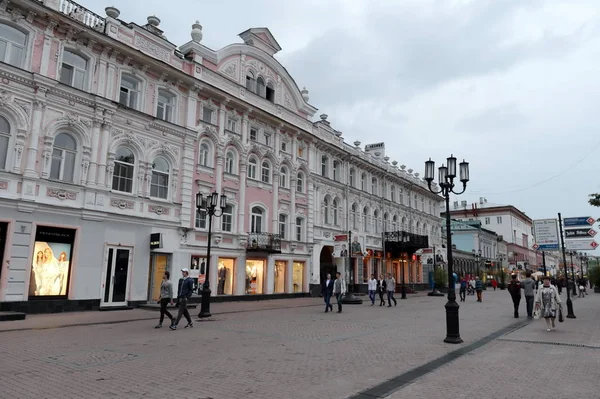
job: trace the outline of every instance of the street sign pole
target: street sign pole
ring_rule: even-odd
[[[547,276],[546,261],[545,255],[545,251],[542,251],[542,258],[543,266],[544,276]]]
[[[565,275],[565,280],[567,283],[566,289],[567,295],[567,309],[568,313],[566,317],[569,318],[577,318],[574,314],[573,304],[571,299],[570,292],[568,288],[568,274],[566,258],[566,253],[564,239],[562,219],[561,213],[558,213],[559,224],[560,232],[560,237],[562,249],[563,260]]]

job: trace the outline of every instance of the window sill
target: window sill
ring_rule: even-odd
[[[148,197],[148,199],[159,203],[170,203],[172,202],[168,199],[166,199],[155,197]]]
[[[199,173],[204,173],[210,175],[210,177],[214,177],[215,170],[213,167],[207,166],[203,166],[197,163],[196,170]]]
[[[120,195],[128,197],[137,197],[137,193],[136,195],[135,192],[124,192],[112,189],[111,188],[110,193],[113,194]]]
[[[266,190],[268,190],[272,191],[272,185],[269,183],[264,183],[264,182],[252,179],[248,178],[250,179],[247,179],[247,186],[256,187]]]

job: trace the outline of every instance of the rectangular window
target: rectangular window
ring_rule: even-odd
[[[223,212],[222,217],[221,215],[222,227],[222,231],[227,232],[232,232],[233,228],[233,208],[231,205],[227,205]]]
[[[214,111],[212,109],[205,106],[203,108],[203,116],[202,118],[204,122],[208,123],[212,123],[213,117],[213,113]]]
[[[499,216],[497,218],[497,224],[502,224],[502,218],[503,217]]]
[[[286,239],[287,215],[282,214],[280,215],[279,216],[279,235],[281,239]]]
[[[297,156],[300,158],[304,158],[304,148],[302,147],[298,147],[298,151]]]
[[[287,152],[287,143],[284,141],[282,141],[281,144],[281,151],[286,152]]]
[[[490,221],[490,217],[485,217],[485,223],[486,225],[490,224],[491,220]]]
[[[255,141],[257,141],[257,138],[258,130],[254,128],[251,128],[250,131],[250,140]]]
[[[296,218],[296,241],[301,242],[303,242],[303,219],[301,218]]]
[[[265,133],[264,136],[264,144],[268,146],[271,146],[271,135]]]
[[[157,118],[168,122],[172,121],[174,105],[173,107],[173,96],[166,92],[159,90],[158,96],[157,107]]]
[[[234,132],[237,132],[237,121],[230,118],[228,118],[227,123],[227,130]]]
[[[195,223],[195,227],[201,229],[205,229],[207,228],[207,224],[206,213],[202,213],[197,211],[196,214]]]

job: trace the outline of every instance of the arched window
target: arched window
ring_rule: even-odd
[[[398,229],[398,219],[397,215],[394,215],[392,219],[392,231],[397,231]]]
[[[355,169],[353,168],[351,168],[349,174],[349,186],[351,187],[355,187]]]
[[[406,217],[402,217],[401,226],[403,231],[407,231],[408,233],[407,227],[408,229]]]
[[[73,183],[74,181],[75,163],[77,152],[77,144],[74,138],[70,134],[64,133],[60,133],[55,137],[53,149],[50,175],[50,179]]]
[[[353,229],[357,229],[358,227],[358,209],[356,204],[353,204],[351,210],[352,210],[351,214],[352,212],[351,218],[352,216],[352,227]]]
[[[139,100],[140,85],[139,81],[135,78],[131,76],[126,74],[122,74],[121,78],[120,95],[119,100],[120,104],[133,109],[139,109],[138,98]]]
[[[256,94],[264,98],[266,97],[266,88],[264,79],[260,76],[257,79],[256,90]]]
[[[339,181],[340,179],[340,162],[336,160],[333,163],[333,178],[335,181]]]
[[[296,191],[299,193],[304,193],[304,175],[301,171],[297,174]]]
[[[376,195],[377,193],[378,195],[378,183],[377,178],[372,178],[372,194]]]
[[[305,241],[304,240],[304,219],[300,217],[296,217],[296,241],[301,242]]]
[[[281,239],[287,239],[287,235],[286,232],[287,228],[288,218],[286,214],[280,214],[279,217],[279,230],[278,232]]]
[[[383,228],[384,232],[389,231],[389,216],[387,212],[385,212],[383,218]]]
[[[156,115],[157,118],[168,122],[173,122],[174,118],[175,108],[175,96],[171,93],[165,90],[159,89],[158,92],[157,108]]]
[[[1,23],[0,24],[0,61],[23,69],[25,60],[26,50],[27,34],[11,26]]]
[[[88,66],[88,60],[82,56],[66,49],[63,51],[63,56],[60,74],[60,82],[78,89],[84,90],[86,83],[86,78]]]
[[[415,233],[420,235],[421,233],[421,226],[419,221],[417,221],[416,224],[416,228],[414,232]]]
[[[236,158],[235,154],[232,150],[228,150],[226,154],[225,161],[225,173],[232,174],[237,174],[236,167]]]
[[[264,183],[270,183],[271,177],[271,172],[270,165],[268,161],[263,161],[261,167],[261,181]]]
[[[321,161],[321,175],[324,177],[328,177],[328,166],[329,160],[327,156],[322,156]]]
[[[2,116],[0,116],[0,170],[3,170],[7,168],[7,163],[9,146],[11,135],[11,128],[10,124],[8,120]]]
[[[169,165],[166,159],[162,157],[156,157],[152,165],[152,172],[151,183],[150,196],[156,198],[167,199],[169,190]]]
[[[114,168],[112,188],[114,190],[129,193],[133,193],[134,172],[135,158],[133,153],[128,147],[119,147],[116,152],[114,164]]]
[[[251,232],[254,233],[261,233],[263,230],[263,226],[264,212],[262,208],[256,206],[252,208],[251,213]]]
[[[339,218],[338,220],[339,214],[339,204],[337,199],[334,199],[332,204],[333,212],[333,225],[337,226],[338,224],[339,226]]]
[[[374,231],[376,234],[380,233],[380,228],[379,211],[377,210],[375,210],[373,214],[373,219]]]
[[[362,173],[361,178],[361,190],[366,191],[366,173]]]
[[[254,75],[251,71],[248,71],[246,75],[246,89],[251,92],[255,93],[256,89],[256,83]]]
[[[323,223],[325,224],[329,224],[330,203],[329,197],[325,197],[323,204]]]
[[[205,141],[203,141],[200,145],[200,151],[199,155],[200,159],[200,165],[204,167],[212,167],[212,155],[211,148],[210,144]]]
[[[288,186],[288,171],[286,167],[284,165],[280,170],[280,187],[287,188]]]
[[[269,101],[273,103],[274,103],[275,97],[275,90],[272,83],[270,82],[269,82],[266,87],[266,93],[265,98]]]
[[[368,232],[370,231],[369,226],[369,208],[365,206],[363,210],[363,231]]]
[[[395,194],[395,190],[396,190],[394,185],[392,185],[390,191],[390,198],[392,202],[395,202],[396,197]]]
[[[249,160],[248,166],[248,170],[247,175],[248,173],[248,178],[251,179],[256,180],[257,176],[257,162],[256,158],[252,157]]]

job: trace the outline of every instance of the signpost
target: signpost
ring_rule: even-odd
[[[576,238],[585,238],[594,237],[597,233],[594,229],[582,228],[575,228],[577,229],[573,229],[565,230],[565,235],[567,239]]]
[[[579,250],[586,251],[591,250],[595,250],[598,246],[599,245],[595,240],[591,239],[580,239],[578,240],[570,240],[566,241],[566,249],[575,251]]]
[[[558,224],[556,219],[541,219],[539,220],[534,220],[534,231],[536,243],[533,248],[540,251],[557,250],[559,249],[559,245],[560,237],[558,231]]]
[[[565,218],[563,221],[565,228],[574,227],[591,226],[597,221],[593,218],[588,216],[586,217],[579,217]]]

